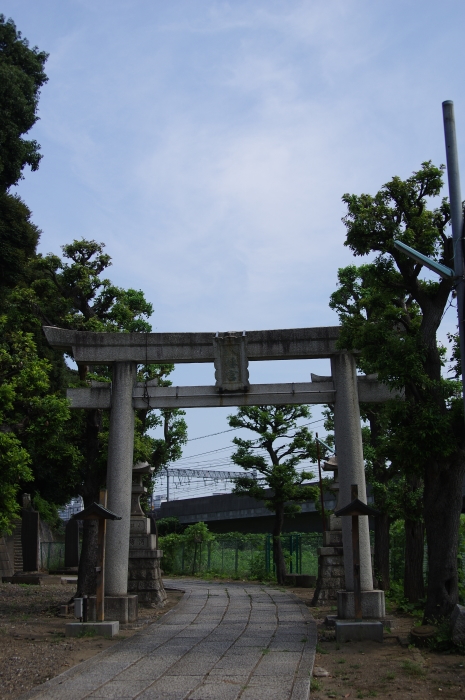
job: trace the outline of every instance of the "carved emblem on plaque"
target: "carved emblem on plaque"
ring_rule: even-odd
[[[248,390],[249,386],[249,380],[248,365],[245,334],[233,333],[226,333],[222,336],[217,335],[214,339],[215,355],[214,365],[215,371],[216,386],[220,392],[243,392]]]

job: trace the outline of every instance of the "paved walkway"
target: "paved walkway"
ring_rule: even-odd
[[[36,700],[79,700],[98,698],[136,700],[307,700],[310,693],[310,682],[316,643],[316,625],[305,605],[289,593],[257,585],[222,583],[170,579],[166,584],[187,591],[180,603],[159,620],[142,631],[71,669],[22,696]]]

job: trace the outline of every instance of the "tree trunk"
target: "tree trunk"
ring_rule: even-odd
[[[374,520],[375,535],[374,542],[374,569],[375,587],[385,591],[390,589],[390,564],[389,560],[390,544],[390,521],[385,492],[380,488],[375,493],[375,506],[380,513]],[[363,406],[370,425],[370,443],[376,455],[383,434],[383,430],[380,423],[380,417],[384,410],[383,405],[376,405]],[[384,485],[388,483],[392,473],[387,468],[384,460],[376,458],[373,462],[372,467],[374,481]]]
[[[465,456],[462,451],[452,459],[444,458],[441,463],[431,462],[425,470],[424,515],[428,553],[428,571],[427,600],[424,616],[424,622],[434,622],[450,616],[458,600],[458,581],[457,562],[460,515],[462,507],[462,488],[465,471]]]
[[[390,586],[390,567],[389,563],[390,541],[390,523],[388,513],[381,512],[375,519],[374,557],[374,574],[377,580],[377,587],[381,590],[389,590]]]
[[[98,502],[99,492],[102,485],[102,476],[98,467],[98,460],[100,444],[99,437],[102,420],[102,410],[90,410],[85,412],[86,424],[86,441],[85,445],[86,457],[85,477],[81,492],[85,508],[94,502]],[[98,565],[98,541],[97,537],[98,529],[97,521],[83,521],[83,538],[78,573],[77,596],[88,595],[95,595],[97,579],[95,569]]]
[[[84,595],[96,595],[97,578],[96,569],[98,565],[98,520],[85,520],[83,523],[83,540],[78,572],[78,583],[76,596],[81,597]]]
[[[404,580],[404,597],[411,603],[416,603],[425,596],[425,591],[423,573],[424,547],[424,523],[420,520],[413,520],[405,519],[405,557]]]
[[[276,570],[277,582],[281,585],[285,584],[286,569],[281,540],[281,534],[283,526],[284,516],[284,507],[281,503],[276,509],[273,533],[273,557]]]

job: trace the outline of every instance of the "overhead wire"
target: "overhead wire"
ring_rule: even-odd
[[[238,428],[233,428],[211,434],[206,435],[188,439],[187,442],[198,440],[222,434],[227,433],[241,429],[243,429],[240,427],[236,427]],[[319,420],[309,422],[296,427],[303,427],[323,421],[325,419],[317,419]]]
[[[238,467],[231,460],[229,456],[220,457],[215,460],[199,460],[192,462],[195,458],[235,449],[235,445],[232,444],[225,447],[179,458],[174,464],[182,464],[184,469],[192,471],[192,475],[187,476],[185,483],[181,482],[181,477],[177,477],[177,482],[173,480],[173,487],[175,490],[182,489],[187,489],[189,494],[194,494],[202,492],[207,488],[211,489],[215,485],[222,488],[226,491],[228,485],[225,480],[220,484],[214,477],[210,478],[195,475],[196,467],[200,470],[205,470],[206,467],[213,468],[217,467],[220,472],[222,467]],[[241,428],[234,428],[194,438],[187,441],[203,439],[239,430]],[[322,418],[314,421],[310,421],[301,425],[297,426],[297,429],[322,422],[326,419]],[[191,484],[191,479],[197,480],[202,478],[203,484]],[[161,482],[167,477],[163,472],[157,475]],[[266,448],[255,448],[256,452],[267,453]],[[306,466],[300,465],[301,470],[308,470],[311,465]],[[261,438],[258,438],[252,442],[256,442]]]

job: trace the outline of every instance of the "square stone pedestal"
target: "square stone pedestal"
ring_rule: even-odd
[[[384,591],[380,590],[374,590],[370,591],[362,591],[362,615],[364,619],[372,619],[381,620],[385,618],[385,600]],[[338,618],[342,620],[352,620],[355,618],[354,597],[354,593],[350,591],[343,591],[339,590],[337,596]]]
[[[103,622],[90,622],[82,623],[80,622],[66,623],[65,628],[65,637],[72,637],[85,636],[86,632],[94,635],[109,637],[115,637],[119,632],[119,621],[105,621]]]
[[[105,618],[112,620],[116,620],[120,623],[124,624],[137,621],[138,617],[138,595],[123,595],[121,596],[105,596],[104,607],[104,612]],[[91,595],[88,599],[88,621],[96,621],[96,597]]]
[[[341,643],[352,641],[359,641],[370,640],[379,642],[383,642],[383,623],[379,621],[363,621],[335,620],[336,642]]]
[[[453,642],[458,645],[462,645],[465,644],[465,606],[458,604],[456,604],[451,617],[451,629]]]

